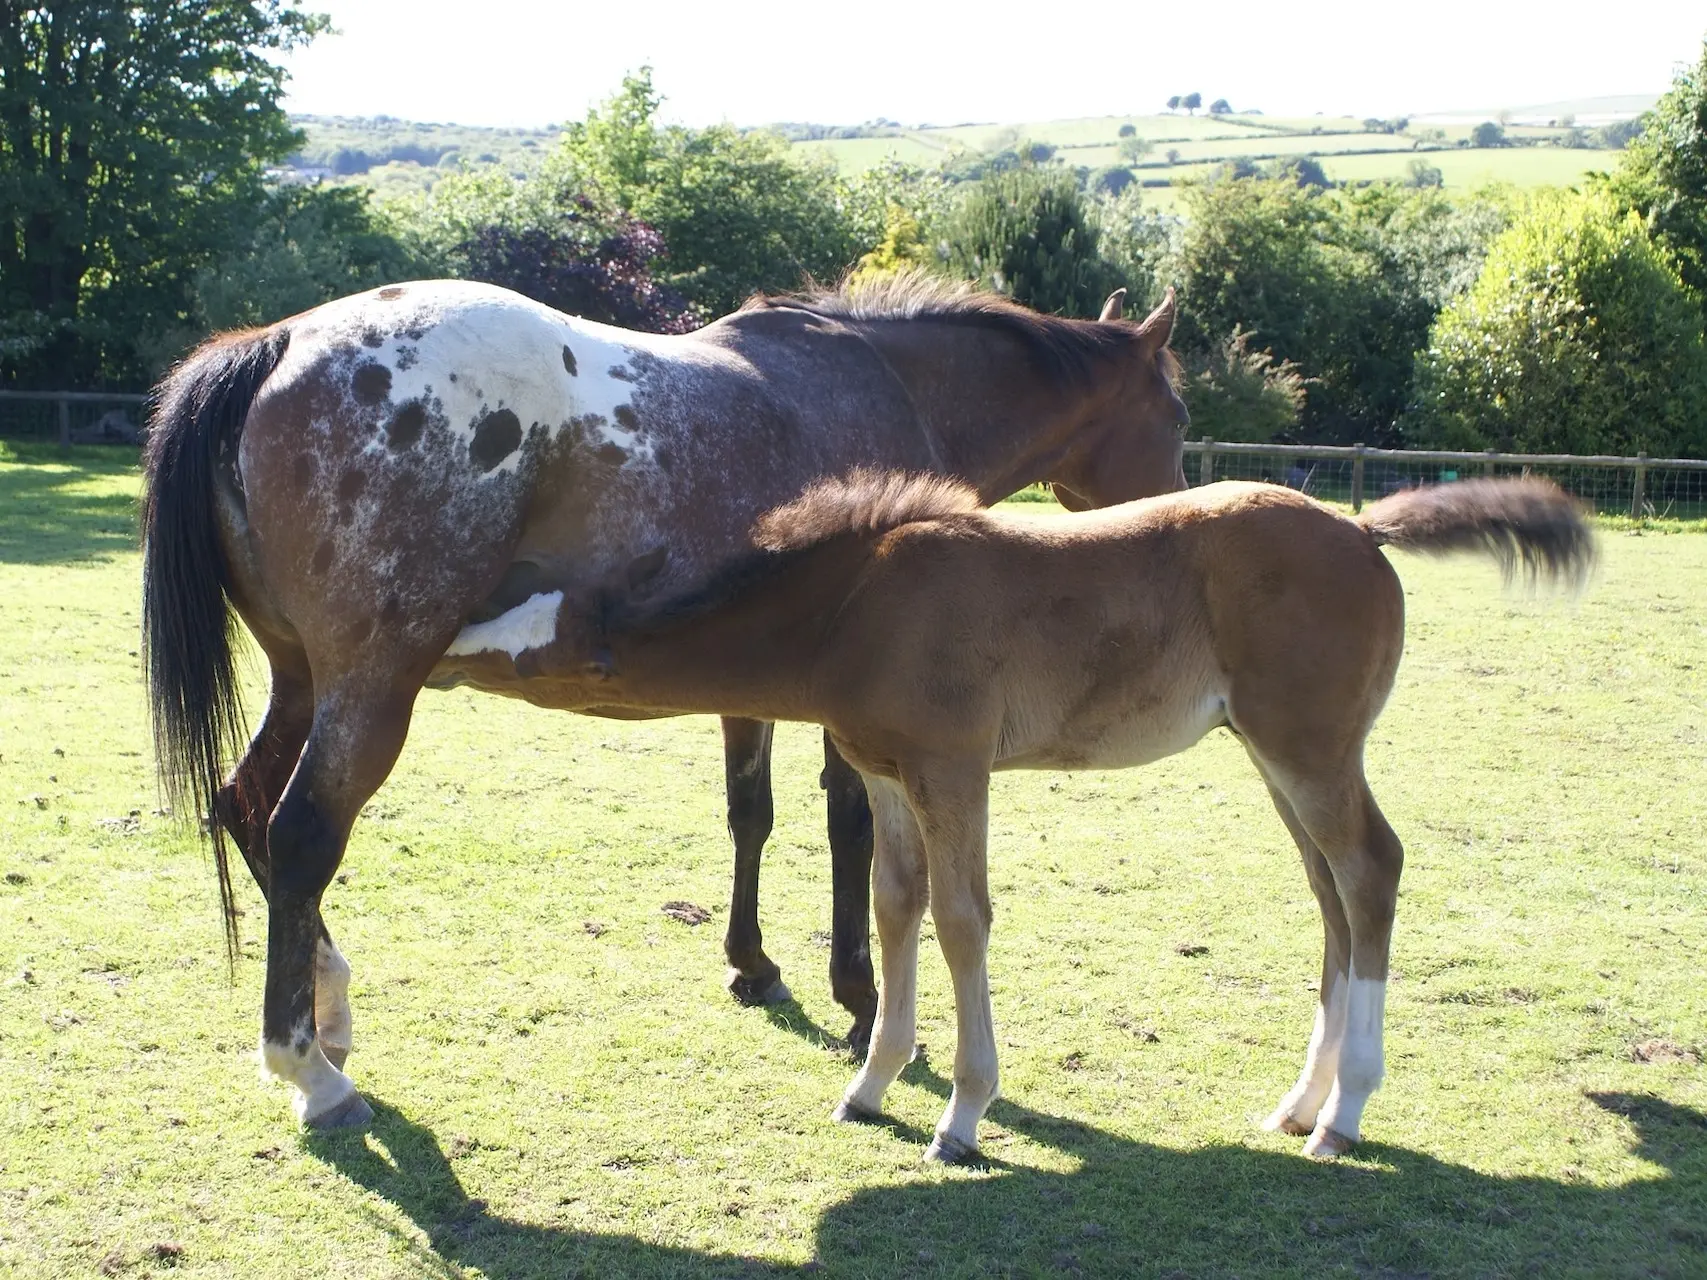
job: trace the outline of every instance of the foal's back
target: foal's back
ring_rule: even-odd
[[[1314,735],[1327,750],[1343,751],[1366,732],[1390,689],[1402,639],[1402,600],[1396,577],[1365,529],[1312,499],[1276,486],[1226,483],[1090,513],[1042,517],[984,511],[904,526],[883,537],[843,619],[853,622],[836,646],[849,655],[835,666],[851,675],[837,697],[848,734],[886,756],[922,745],[953,754],[984,754],[994,768],[1108,768],[1141,765],[1184,749],[1221,724],[1264,737]]]

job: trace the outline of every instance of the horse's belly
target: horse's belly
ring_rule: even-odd
[[[1063,725],[1048,739],[1003,756],[997,763],[997,769],[1040,769],[1061,770],[1130,768],[1148,764],[1188,749],[1216,727],[1226,723],[1226,706],[1221,692],[1209,691],[1194,695],[1173,698],[1158,706],[1134,710],[1131,714]]]

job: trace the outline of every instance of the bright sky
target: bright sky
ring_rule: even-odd
[[[573,119],[614,90],[625,71],[649,63],[668,119],[697,126],[721,120],[747,125],[786,120],[849,124],[884,116],[906,124],[1033,120],[1155,111],[1173,94],[1193,91],[1272,114],[1390,115],[1512,107],[1598,95],[1661,92],[1677,64],[1698,58],[1707,23],[1702,0],[1652,0],[1611,9],[1574,2],[1518,5],[1508,0],[1441,0],[1402,6],[1335,0],[1305,5],[1239,0],[1131,0],[1011,5],[995,0],[907,0],[899,4],[826,4],[816,0],[650,0],[593,4],[559,0],[299,0],[330,13],[339,32],[292,57],[291,111],[489,125],[542,125]]]

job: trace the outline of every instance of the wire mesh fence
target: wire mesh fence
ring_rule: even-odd
[[[1350,447],[1233,444],[1206,439],[1186,443],[1185,472],[1191,485],[1234,479],[1286,484],[1323,500],[1358,507],[1405,488],[1485,476],[1534,475],[1548,477],[1600,513],[1684,520],[1707,520],[1707,460],[1676,459],[1391,450]]]
[[[54,392],[0,391],[0,439],[39,443],[113,443],[134,444],[140,442],[145,412],[146,396],[130,393]]]

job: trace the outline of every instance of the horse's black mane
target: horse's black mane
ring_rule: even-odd
[[[1005,332],[1022,343],[1046,372],[1062,380],[1081,381],[1091,376],[1099,362],[1130,355],[1138,324],[1131,321],[1090,321],[1037,312],[997,294],[916,270],[899,272],[870,280],[849,280],[835,287],[812,288],[796,293],[752,296],[739,310],[743,312],[784,309],[805,311],[818,316],[865,324],[899,321],[933,320]],[[1164,372],[1172,381],[1178,372],[1171,351],[1158,352]]]

